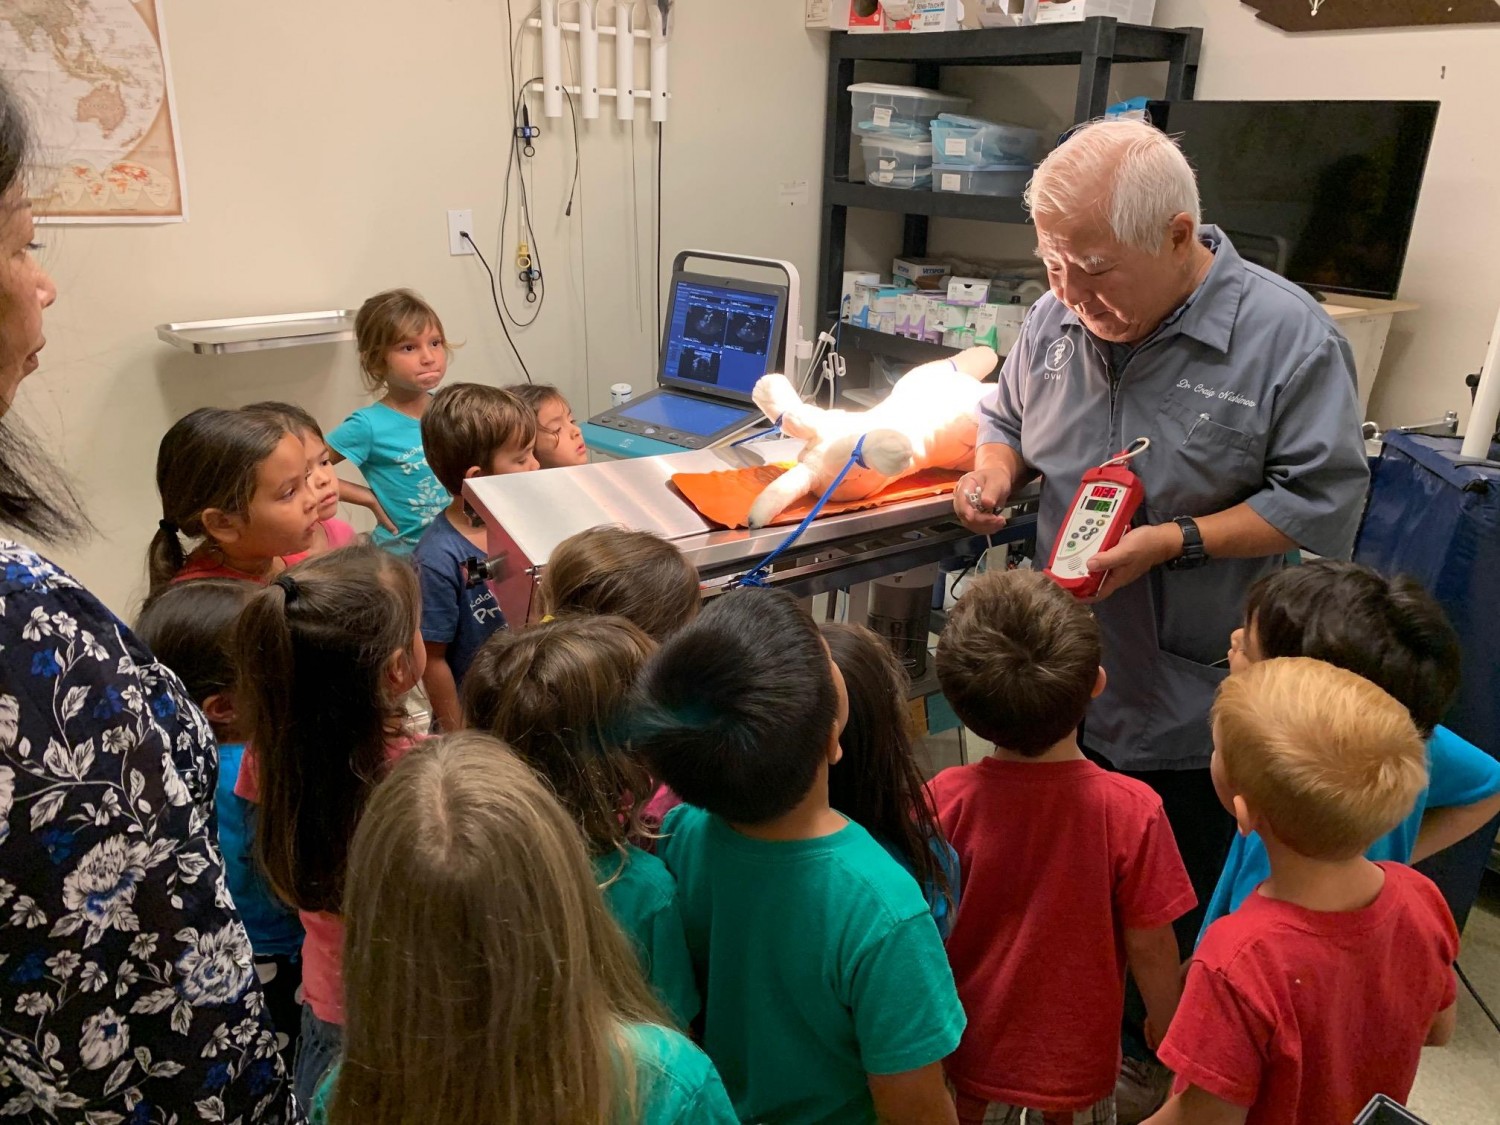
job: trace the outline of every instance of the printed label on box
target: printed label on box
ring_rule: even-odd
[[[943,173],[941,177],[941,184],[942,190],[950,192],[957,192],[961,190],[961,182],[962,178],[960,174],[950,173]]]
[[[873,123],[878,127],[887,127],[891,124],[892,116],[892,107],[873,107],[872,113],[873,115]]]
[[[967,155],[967,139],[958,137],[950,137],[945,139],[944,146],[944,151],[945,155],[962,157]]]

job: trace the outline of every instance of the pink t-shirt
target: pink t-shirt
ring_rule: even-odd
[[[189,558],[171,580],[173,585],[189,581],[204,579],[223,578],[249,582],[263,586],[268,584],[270,578],[263,576],[256,576],[209,560],[207,555],[200,556],[194,555]]]
[[[305,930],[302,979],[304,999],[319,1019],[342,1027],[344,1020],[344,1002],[342,988],[342,955],[344,928],[342,916],[331,912],[299,910],[299,918]],[[235,787],[236,796],[259,804],[260,793],[258,760],[251,745],[246,745]],[[386,765],[392,765],[413,748],[419,740],[409,736],[402,736],[387,743]]]
[[[357,539],[357,533],[349,523],[335,517],[320,522],[325,536],[327,552],[354,544]],[[289,567],[306,560],[312,553],[308,551],[285,557],[283,561]]]

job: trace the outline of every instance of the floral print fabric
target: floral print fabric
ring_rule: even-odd
[[[173,673],[155,662],[136,638],[75,580],[25,547],[0,540],[0,1118],[110,1125],[180,1122],[275,1123],[299,1120],[254,975],[250,945],[226,888],[213,811],[218,759],[211,730]]]

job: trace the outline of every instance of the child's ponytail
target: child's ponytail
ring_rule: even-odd
[[[411,650],[418,620],[419,596],[414,570],[404,562],[374,547],[350,547],[304,562],[279,576],[247,604],[236,631],[237,698],[259,766],[260,819],[256,836],[257,857],[274,891],[299,910],[340,912],[348,848],[368,794],[383,773],[389,740],[400,731],[401,704],[389,695],[387,673],[391,656]]]
[[[211,509],[242,516],[248,509],[255,492],[258,468],[289,432],[283,422],[273,416],[214,408],[199,408],[180,419],[163,435],[158,451],[156,478],[163,514],[149,546],[147,558],[151,597],[169,584],[188,558],[180,538],[201,539],[207,535],[203,522],[204,512]]]

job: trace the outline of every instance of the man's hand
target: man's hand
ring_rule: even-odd
[[[1109,572],[1093,601],[1102,601],[1121,588],[1137,580],[1154,567],[1178,557],[1182,550],[1182,531],[1175,523],[1145,525],[1130,529],[1114,548],[1100,552],[1087,562],[1089,573]]]
[[[1006,469],[979,469],[967,474],[958,481],[954,494],[954,506],[957,517],[968,529],[979,534],[993,534],[1005,526],[1006,519],[997,513],[1007,502],[1012,485],[1012,474]]]

